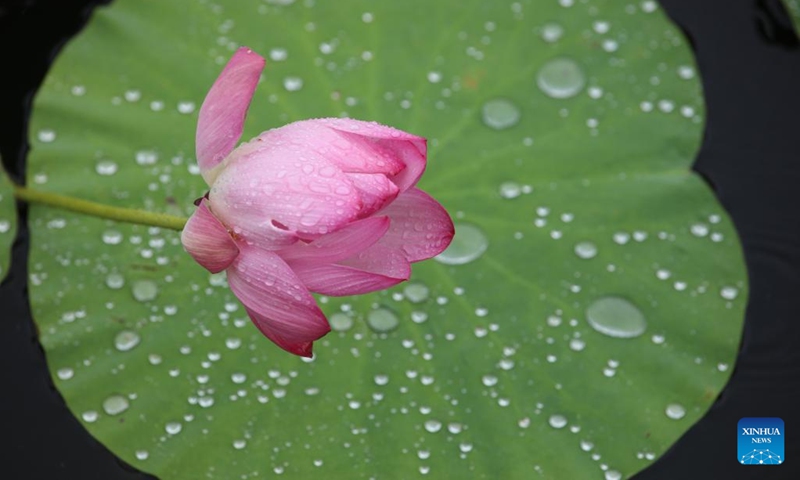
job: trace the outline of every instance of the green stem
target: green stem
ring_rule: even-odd
[[[84,200],[68,196],[45,192],[19,185],[14,185],[14,194],[17,199],[29,203],[36,203],[102,218],[123,222],[166,228],[179,231],[183,229],[187,220],[186,218],[165,214],[151,212],[135,209],[115,207],[99,203]]]

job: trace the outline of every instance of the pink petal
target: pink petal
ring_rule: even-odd
[[[363,294],[388,288],[409,278],[411,273],[410,265],[402,252],[376,244],[355,257],[336,264],[324,264],[300,263],[292,265],[295,272],[309,290],[321,294],[333,296],[341,296]]]
[[[297,238],[312,239],[337,230],[355,219],[362,208],[362,202],[354,186],[346,175],[315,152],[303,145],[292,142],[266,142],[262,136],[236,149],[226,160],[209,194],[212,211],[242,239],[268,249],[277,250],[292,244]]]
[[[396,198],[399,192],[399,188],[383,174],[348,173],[347,175],[357,190],[363,204],[362,210],[358,213],[361,218],[367,217],[382,209]]]
[[[209,91],[200,109],[196,137],[196,153],[199,167],[204,178],[209,185],[213,182],[213,175],[209,172],[217,165],[232,151],[242,134],[244,119],[265,63],[264,58],[247,48],[243,47],[238,49],[221,73]]]
[[[328,322],[312,296],[294,272],[276,253],[258,248],[244,248],[228,270],[228,282],[231,289],[245,307],[252,320],[259,330],[283,349],[295,354],[307,357],[312,356],[312,343],[331,331]]]
[[[207,200],[203,199],[196,210],[187,222],[181,234],[181,240],[186,250],[199,264],[213,273],[217,273],[227,268],[234,260],[239,253],[239,250],[225,227],[210,211],[207,206]]]
[[[353,222],[333,233],[324,235],[308,244],[300,242],[277,252],[293,269],[296,263],[311,263],[318,264],[333,263],[354,256],[372,246],[388,231],[390,222],[388,217],[380,216],[367,218]]]
[[[402,250],[410,262],[415,262],[427,259],[439,254],[450,244],[454,234],[454,225],[445,209],[434,199],[426,193],[416,188],[412,188],[398,196],[396,200],[382,210],[379,214],[389,216],[391,220],[389,231],[382,237],[378,244]]]
[[[426,139],[397,129],[372,122],[366,122],[349,119],[325,119],[329,127],[342,132],[346,132],[352,136],[360,136],[374,147],[384,157],[399,159],[406,167],[391,177],[392,181],[399,187],[400,191],[404,192],[415,185],[426,168],[427,143]]]

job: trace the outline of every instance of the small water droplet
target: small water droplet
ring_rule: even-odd
[[[285,61],[288,57],[288,53],[286,49],[282,48],[272,48],[269,53],[270,59],[275,62]]]
[[[110,176],[115,174],[118,169],[118,165],[114,161],[105,159],[98,161],[95,167],[96,173],[103,176]]]
[[[116,230],[105,230],[102,235],[102,240],[104,244],[111,245],[117,245],[121,243],[123,239],[122,233]]]
[[[621,480],[622,476],[620,472],[615,470],[607,470],[605,473],[605,480]]]
[[[586,317],[588,322],[596,331],[612,337],[621,338],[631,338],[641,335],[646,330],[646,320],[641,311],[631,302],[623,298],[610,296],[598,299],[591,303],[586,311]]]
[[[589,259],[593,258],[597,255],[598,251],[597,246],[593,243],[588,241],[584,241],[579,243],[575,245],[574,250],[575,254],[580,258],[585,259]]]
[[[557,429],[561,429],[567,425],[567,420],[565,416],[558,414],[554,414],[549,417],[548,422],[550,426]]]
[[[141,461],[145,460],[149,457],[149,453],[145,450],[137,450],[135,453],[136,458]]]
[[[518,183],[511,181],[500,183],[499,189],[499,193],[501,197],[507,199],[511,199],[519,197],[522,193],[522,187]]]
[[[54,141],[56,137],[55,131],[48,129],[43,129],[38,132],[37,137],[40,142],[45,143],[50,143]]]
[[[424,427],[427,432],[431,433],[435,433],[441,430],[442,424],[440,421],[436,420],[429,420],[424,423]]]
[[[74,371],[72,368],[66,367],[58,370],[57,373],[58,378],[62,380],[67,380],[71,379],[74,375]]]
[[[583,88],[586,82],[585,75],[579,65],[573,60],[561,57],[553,59],[544,64],[540,70],[537,79],[537,84],[544,93],[552,98],[562,99],[572,97],[578,94]]]
[[[240,439],[238,439],[233,442],[233,447],[238,450],[240,450],[245,448],[247,443],[246,440]]]
[[[333,313],[328,319],[330,325],[333,330],[342,332],[348,330],[353,327],[354,322],[352,318],[348,315],[344,313]]]
[[[484,375],[481,380],[484,386],[491,387],[498,383],[498,379],[496,376],[490,375]]]
[[[116,335],[114,342],[116,348],[120,351],[128,351],[132,349],[137,346],[140,342],[140,338],[139,334],[133,331],[129,330],[123,330]]]
[[[481,229],[474,225],[466,223],[455,223],[455,235],[449,247],[434,258],[438,262],[449,265],[462,265],[474,261],[484,253],[488,247],[488,239]]]
[[[121,395],[116,394],[108,397],[104,400],[102,405],[103,409],[107,414],[112,415],[117,415],[123,412],[129,408],[129,402],[127,398]]]
[[[375,331],[381,333],[392,331],[399,325],[399,320],[395,313],[388,309],[384,308],[379,308],[370,311],[367,316],[367,325]]]
[[[92,423],[95,422],[98,418],[98,412],[93,410],[89,410],[82,413],[81,416],[84,421],[88,423]]]
[[[170,422],[165,425],[165,430],[168,434],[173,435],[175,435],[181,432],[182,428],[182,424],[178,422]]]
[[[674,403],[667,405],[665,412],[667,416],[672,419],[676,420],[680,419],[684,417],[686,412],[684,407],[681,404]]]
[[[720,291],[720,296],[727,300],[734,300],[738,295],[738,288],[731,286],[724,286]]]
[[[294,76],[284,77],[283,83],[284,87],[287,91],[292,92],[299,91],[303,86],[303,80],[299,77]]]
[[[415,303],[419,303],[423,302],[428,299],[429,295],[429,288],[425,285],[421,283],[410,283],[404,287],[403,292],[405,296],[410,302]]]
[[[542,27],[541,32],[541,37],[545,42],[549,43],[553,43],[559,40],[564,34],[564,30],[562,26],[556,23],[547,23]]]
[[[138,301],[142,302],[154,300],[158,293],[158,286],[154,281],[148,280],[137,280],[132,287],[132,293],[134,298]]]
[[[518,107],[509,100],[500,98],[487,101],[482,108],[482,120],[484,124],[496,130],[501,130],[509,128],[517,124],[520,119],[520,111]]]
[[[119,289],[123,287],[125,282],[124,278],[121,274],[117,273],[109,273],[106,278],[106,285],[110,288],[115,290]]]

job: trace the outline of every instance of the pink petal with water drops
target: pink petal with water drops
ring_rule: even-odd
[[[251,319],[260,331],[283,349],[297,355],[308,357],[312,357],[312,343],[329,332],[330,327],[324,315],[317,305],[313,297],[290,267],[274,252],[253,247],[245,247],[228,270],[228,281],[230,288],[245,307]]]
[[[239,236],[244,240],[272,250],[278,250],[294,243],[298,238],[311,239],[336,231],[357,217],[363,205],[351,181],[344,173],[321,157],[297,144],[265,142],[259,138],[237,149],[226,161],[210,192],[209,196],[214,213]]]
[[[351,258],[336,264],[321,264],[305,263],[293,264],[293,269],[309,290],[321,294],[333,296],[341,296],[363,294],[388,288],[408,279],[411,273],[410,264],[402,252],[381,245],[376,244],[366,250]]]
[[[409,262],[415,262],[431,258],[440,253],[449,245],[454,235],[454,224],[446,211],[434,198],[415,187],[401,194],[387,207],[380,212],[381,215],[387,215],[391,220],[389,231],[380,239],[379,244],[404,251]]]
[[[186,224],[181,234],[181,241],[188,253],[202,266],[213,273],[217,273],[227,268],[234,260],[239,253],[239,250],[226,228],[210,211],[207,206],[207,200],[202,199],[198,207]]]
[[[363,218],[369,216],[383,208],[395,199],[399,192],[399,188],[383,174],[347,173],[348,178],[350,179],[357,190],[363,204],[362,209],[359,213],[359,217]]]
[[[367,218],[353,222],[333,233],[322,236],[310,243],[298,242],[287,248],[277,252],[292,268],[298,263],[305,263],[324,264],[337,262],[353,256],[365,250],[374,244],[388,231],[390,222],[387,216]]]
[[[241,47],[224,68],[209,91],[200,109],[196,134],[196,154],[201,173],[208,184],[213,183],[213,169],[233,150],[241,136],[247,111],[265,63],[263,58],[249,49]]]
[[[349,119],[326,119],[328,126],[341,132],[345,132],[352,137],[359,137],[364,140],[384,158],[393,158],[401,161],[405,167],[390,177],[402,193],[416,184],[426,167],[427,143],[426,139],[397,129],[372,122],[366,122]]]

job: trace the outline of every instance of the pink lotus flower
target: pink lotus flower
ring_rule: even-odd
[[[182,243],[191,256],[201,265],[213,273],[226,270],[229,285],[257,327],[278,346],[294,354],[311,357],[313,342],[331,331],[329,325],[310,292],[333,296],[354,295],[384,289],[410,278],[410,263],[432,258],[448,246],[454,234],[453,222],[440,204],[415,186],[426,166],[426,139],[376,123],[334,118],[301,121],[262,133],[256,138],[237,147],[246,113],[265,63],[263,58],[245,47],[236,52],[210,90],[200,110],[196,138],[196,151],[200,172],[210,188],[182,232]]]

